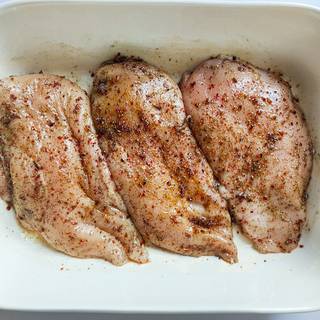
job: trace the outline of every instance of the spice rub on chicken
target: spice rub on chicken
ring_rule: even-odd
[[[85,92],[72,82],[57,76],[42,74],[8,77],[0,82],[0,165],[0,191],[3,198],[13,204],[17,218],[23,227],[39,234],[49,244],[56,249],[76,257],[95,257],[105,259],[117,265],[122,265],[129,259],[142,263],[148,260],[141,238],[127,214],[125,206],[120,196],[116,191],[105,160],[99,148],[90,113],[89,100]]]
[[[305,200],[305,193],[310,178],[312,162],[312,145],[305,121],[290,90],[289,84],[275,74],[257,68],[247,62],[226,58],[213,58],[201,64],[190,73],[186,73],[181,82],[181,86],[186,112],[191,118],[191,129],[221,186],[220,190],[228,202],[230,209],[243,232],[260,252],[290,252],[297,246],[306,217]]]
[[[188,125],[179,88],[167,74],[144,62],[131,59],[123,59],[104,65],[96,72],[91,99],[93,120],[97,129],[100,145],[107,159],[110,170],[118,190],[121,195],[136,226],[146,241],[165,249],[182,254],[194,256],[215,255],[234,263],[237,259],[236,249],[232,241],[231,220],[224,201],[217,190],[211,169],[195,142]]]

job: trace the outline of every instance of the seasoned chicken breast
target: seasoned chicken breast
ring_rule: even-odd
[[[220,190],[228,201],[229,207],[243,232],[260,252],[289,252],[297,246],[306,217],[305,202],[305,193],[310,177],[312,161],[312,145],[305,121],[292,96],[288,83],[275,74],[259,69],[246,62],[224,58],[215,58],[200,64],[193,72],[185,74],[181,86],[186,112],[191,118],[191,128],[216,177],[221,185]]]
[[[163,72],[141,61],[119,59],[116,63],[107,64],[99,69],[95,76],[92,97],[92,115],[98,133],[100,145],[107,159],[112,176],[134,222],[140,232],[147,241],[162,248],[185,255],[199,256],[206,255],[216,255],[229,262],[237,261],[237,253],[232,240],[231,221],[224,201],[216,189],[211,169],[197,146],[188,126],[179,89],[175,83]]]
[[[123,265],[129,258],[138,262],[147,262],[147,255],[139,235],[126,212],[126,208],[120,196],[116,191],[105,160],[98,145],[90,114],[89,100],[85,92],[72,82],[58,76],[38,74],[6,78],[0,81],[0,141],[1,145],[0,168],[0,192],[4,200],[12,202],[19,222],[26,228],[39,234],[54,248],[76,257],[96,257],[105,259],[117,265]]]

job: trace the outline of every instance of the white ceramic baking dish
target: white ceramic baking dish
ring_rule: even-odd
[[[312,133],[316,150],[320,150],[320,11],[314,8],[299,5],[260,3],[248,4],[185,1],[166,3],[140,1],[130,2],[91,2],[87,1],[67,2],[23,2],[12,1],[0,4],[0,78],[10,75],[42,71],[62,74],[77,81],[90,91],[90,70],[119,51],[125,54],[138,55],[166,70],[178,79],[180,73],[206,58],[220,53],[237,55],[263,67],[269,67],[282,71],[292,81],[293,89],[299,97]],[[123,267],[115,267],[103,261],[75,259],[55,251],[22,231],[15,221],[13,212],[7,211],[5,204],[1,203],[0,212],[0,308],[9,309],[132,312],[276,312],[303,311],[320,309],[320,221],[318,216],[320,199],[319,153],[316,153],[308,203],[308,222],[301,241],[302,247],[289,254],[262,255],[253,250],[248,242],[235,233],[235,241],[239,250],[239,264],[229,265],[215,257],[203,258],[184,257],[150,248],[151,262],[145,265],[128,264]]]

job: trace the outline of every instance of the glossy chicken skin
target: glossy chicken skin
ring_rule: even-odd
[[[312,161],[312,145],[304,119],[293,98],[288,84],[278,76],[255,67],[248,63],[225,58],[215,58],[202,63],[191,73],[186,73],[181,83],[181,88],[186,111],[191,118],[191,128],[214,173],[221,185],[220,189],[243,232],[260,252],[289,252],[297,246],[306,217],[305,202],[305,193],[310,177]]]
[[[127,214],[126,209],[120,196],[116,191],[105,160],[98,145],[90,114],[89,100],[85,92],[72,82],[57,76],[40,74],[12,77],[0,81],[0,137],[1,141],[0,191],[3,198],[13,204],[17,218],[24,227],[39,234],[53,247],[70,255],[78,257],[96,257],[105,259],[117,265],[122,265],[129,259],[139,262],[147,262],[147,256],[139,235]]]
[[[156,68],[143,62],[128,59],[103,66],[96,72],[92,97],[92,115],[98,133],[100,145],[107,159],[112,176],[134,222],[144,239],[159,247],[182,254],[195,256],[216,255],[229,262],[235,262],[237,258],[236,250],[232,241],[231,221],[225,203],[216,189],[211,169],[197,146],[188,126],[183,106],[181,94],[178,87],[167,75]]]

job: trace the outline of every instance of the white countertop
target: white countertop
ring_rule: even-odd
[[[0,311],[0,320],[73,320],[103,320],[107,319],[118,320],[163,320],[161,319],[170,320],[316,320],[320,319],[320,312],[293,314],[269,315],[240,314],[226,315],[219,314],[217,315],[161,315],[139,314],[133,315],[99,314],[85,313],[87,314],[73,313],[41,313],[30,312]]]

